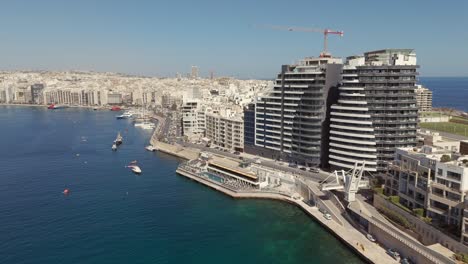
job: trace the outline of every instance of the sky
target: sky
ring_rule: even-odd
[[[345,31],[343,37],[329,36],[329,49],[334,56],[343,57],[386,48],[414,48],[417,54],[421,76],[468,76],[468,1],[462,0],[399,0],[385,1],[365,0],[329,1],[301,0],[290,1],[262,0],[199,0],[195,1],[163,0],[18,0],[12,1],[2,0],[0,7],[0,70],[83,70],[113,72],[151,76],[174,76],[178,72],[184,74],[189,73],[192,65],[197,65],[201,76],[208,76],[212,70],[215,76],[230,76],[240,78],[254,78],[271,79],[280,71],[281,65],[293,63],[305,57],[317,56],[323,48],[323,34],[319,33],[280,31],[267,28],[261,25],[293,26],[339,30]]]

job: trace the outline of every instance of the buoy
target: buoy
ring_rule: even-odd
[[[63,193],[64,195],[68,195],[70,191],[68,190],[70,189],[64,189]]]

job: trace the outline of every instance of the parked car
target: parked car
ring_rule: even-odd
[[[298,169],[305,171],[306,171],[306,167],[301,167]]]
[[[256,160],[255,158],[255,163],[260,164],[261,164],[261,160],[257,158]]]
[[[388,254],[394,258],[394,259],[398,261],[399,259],[400,261],[400,256],[399,251],[398,253],[395,249],[391,249],[391,248],[387,250],[387,254]]]
[[[298,166],[296,164],[292,163],[291,162],[288,166],[292,168],[297,168]]]
[[[242,154],[238,151],[236,151],[232,154],[238,155]]]
[[[332,218],[330,214],[329,213],[325,213],[324,215],[323,213],[324,218],[328,220],[331,220]]]
[[[319,173],[319,170],[316,168],[310,168],[309,171],[315,173]]]
[[[376,240],[371,234],[367,234],[366,236],[368,240],[372,242],[376,242]]]

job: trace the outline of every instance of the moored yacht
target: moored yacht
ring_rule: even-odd
[[[119,145],[123,143],[123,138],[120,133],[119,131],[118,134],[114,142],[115,142],[116,145]]]
[[[157,150],[154,146],[150,145],[149,145],[144,148],[147,150],[153,152]]]

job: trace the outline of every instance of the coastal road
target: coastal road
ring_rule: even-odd
[[[432,132],[436,132],[443,137],[459,141],[468,140],[468,137],[463,136],[440,131],[429,129],[424,128],[424,130],[428,130]]]

